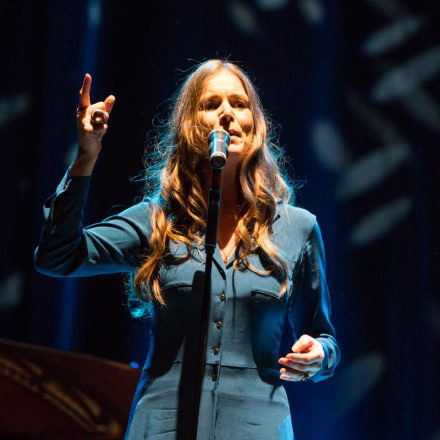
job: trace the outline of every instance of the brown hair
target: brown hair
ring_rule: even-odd
[[[214,59],[199,64],[182,84],[176,96],[169,120],[163,133],[156,143],[153,154],[148,156],[146,174],[147,186],[146,195],[150,200],[150,213],[151,235],[145,261],[134,276],[133,283],[139,311],[152,298],[164,306],[164,300],[161,292],[159,270],[165,259],[171,258],[169,247],[170,240],[186,244],[187,255],[174,262],[178,264],[191,258],[191,252],[202,245],[207,208],[205,200],[202,168],[206,159],[207,130],[198,121],[199,100],[206,82],[210,76],[223,69],[233,73],[240,79],[247,94],[254,121],[252,141],[247,147],[239,165],[238,184],[240,188],[243,205],[236,232],[239,239],[239,256],[234,263],[234,267],[239,270],[249,269],[261,275],[269,275],[275,271],[281,271],[283,281],[280,294],[285,291],[287,283],[287,267],[271,240],[271,224],[274,219],[278,201],[289,203],[292,191],[280,169],[281,150],[269,140],[269,124],[254,86],[245,72],[232,62]],[[247,257],[257,251],[268,263],[265,270],[259,270],[250,264]]]

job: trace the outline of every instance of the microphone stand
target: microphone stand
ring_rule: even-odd
[[[213,257],[217,241],[218,220],[219,216],[221,191],[221,169],[212,168],[212,172],[211,185],[209,190],[207,224],[206,228],[205,245],[206,259],[204,277],[202,302],[201,305],[201,315],[199,337],[197,355],[195,373],[195,378],[193,406],[193,418],[192,425],[191,440],[197,440],[197,433],[201,390],[203,381],[205,362],[205,355],[211,294],[211,277]]]
[[[208,323],[211,295],[211,278],[213,257],[217,242],[217,235],[221,194],[221,185],[222,169],[226,162],[227,150],[230,140],[229,132],[219,128],[214,130],[209,134],[208,139],[210,150],[210,159],[212,170],[211,183],[209,191],[205,244],[206,259],[203,286],[203,293],[201,301],[201,313],[199,333],[194,381],[193,416],[190,440],[197,440],[198,423],[201,392],[203,382]]]

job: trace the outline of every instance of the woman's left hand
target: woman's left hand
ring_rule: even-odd
[[[280,378],[284,380],[293,381],[304,381],[311,377],[319,370],[320,370],[325,357],[325,354],[321,343],[309,335],[304,334],[298,339],[292,347],[292,352],[287,354],[285,357],[281,357],[278,361],[284,367],[280,369]]]

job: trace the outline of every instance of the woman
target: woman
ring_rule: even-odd
[[[231,136],[227,162],[223,171],[218,243],[214,256],[205,368],[202,383],[198,432],[198,439],[293,439],[288,400],[281,381],[321,380],[332,375],[340,357],[331,320],[321,235],[315,217],[307,211],[289,205],[291,192],[281,174],[268,139],[268,126],[257,94],[247,75],[233,63],[212,59],[199,65],[184,82],[176,98],[167,129],[157,146],[164,165],[154,167],[157,180],[144,201],[115,216],[81,230],[78,226],[86,199],[89,179],[101,148],[101,140],[108,127],[106,122],[101,128],[91,123],[91,114],[96,109],[104,110],[108,118],[115,101],[112,94],[100,103],[90,104],[91,76],[86,75],[81,89],[77,116],[79,145],[77,158],[53,197],[46,202],[46,225],[36,255],[36,267],[42,272],[57,276],[81,276],[117,272],[132,272],[138,313],[146,312],[152,321],[148,356],[134,400],[126,439],[188,439],[192,418],[193,378],[204,265],[203,243],[210,170],[208,155],[207,134],[215,128],[224,128]]]

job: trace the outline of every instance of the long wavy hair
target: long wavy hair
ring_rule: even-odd
[[[132,280],[133,287],[129,303],[134,314],[139,317],[153,298],[161,305],[166,305],[161,290],[160,268],[169,259],[176,265],[188,260],[202,244],[206,226],[207,204],[205,197],[205,175],[203,171],[207,160],[207,130],[199,121],[200,100],[206,81],[214,74],[224,69],[236,75],[243,85],[248,97],[254,124],[252,139],[246,147],[238,165],[237,182],[240,192],[241,210],[236,231],[239,242],[239,256],[234,262],[234,267],[239,270],[250,270],[265,277],[276,271],[282,276],[281,295],[286,290],[288,271],[286,263],[280,256],[272,240],[271,224],[275,216],[277,202],[289,203],[293,194],[289,180],[283,175],[284,156],[281,149],[271,141],[270,124],[263,111],[260,99],[248,75],[236,65],[228,61],[213,59],[199,64],[184,80],[174,99],[170,116],[161,133],[146,156],[146,184],[145,197],[150,201],[150,216],[151,234],[143,265],[137,271]],[[170,241],[185,244],[187,255],[177,258],[170,253]],[[252,253],[258,253],[265,263],[263,270],[255,268],[247,258]]]

